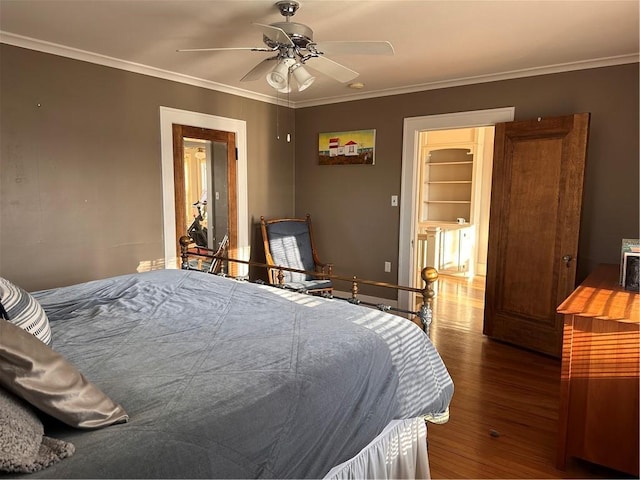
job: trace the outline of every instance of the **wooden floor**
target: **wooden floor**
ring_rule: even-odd
[[[566,472],[554,468],[555,459],[559,397],[560,361],[549,357],[491,340],[482,335],[484,300],[484,277],[477,276],[472,280],[440,275],[438,294],[434,302],[434,317],[430,334],[454,381],[455,391],[450,408],[450,421],[442,425],[428,424],[429,455],[432,478],[631,478],[625,475],[574,459],[568,460]]]

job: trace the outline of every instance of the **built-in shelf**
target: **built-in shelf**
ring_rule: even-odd
[[[473,183],[471,181],[461,180],[451,180],[447,181],[434,181],[428,183],[430,184],[469,184]]]
[[[473,164],[473,163],[472,159],[468,161],[459,161],[439,162],[428,162],[429,166],[437,166],[456,165]],[[453,149],[449,149],[447,150],[451,150]]]
[[[466,143],[462,145],[442,144],[428,148],[424,153],[421,221],[455,222],[457,218],[463,218],[469,222],[471,214],[474,145]]]

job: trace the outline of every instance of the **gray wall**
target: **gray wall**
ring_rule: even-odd
[[[409,117],[509,106],[516,107],[516,120],[586,111],[592,113],[579,258],[579,279],[599,262],[618,263],[621,238],[639,238],[638,65],[634,64],[421,92],[288,111],[279,106],[280,132],[295,131],[295,164],[292,144],[276,139],[275,105],[15,47],[0,44],[0,274],[31,291],[135,271],[141,262],[163,257],[159,109],[160,105],[247,121],[250,235],[258,259],[256,222],[261,214],[270,217],[312,214],[321,260],[334,262],[336,273],[395,283],[397,279],[399,209],[390,206],[390,196],[400,192],[403,119]],[[375,166],[317,166],[317,136],[319,132],[375,128],[378,134]],[[363,289],[365,293],[393,297],[387,290]],[[382,272],[385,259],[394,262],[391,274]]]
[[[578,279],[582,279],[597,263],[619,263],[621,238],[639,238],[639,87],[638,64],[625,65],[458,87],[306,108],[296,110],[296,145],[295,206],[297,215],[312,214],[321,259],[335,264],[334,272],[394,283],[397,279],[399,208],[390,207],[390,195],[400,194],[403,120],[407,117],[514,106],[516,120],[584,112],[591,112],[591,118],[578,265]],[[376,157],[374,166],[320,166],[317,162],[317,137],[320,132],[367,129],[376,128]],[[383,273],[384,260],[393,260],[392,273]],[[386,290],[372,292],[381,296],[389,296]]]
[[[291,215],[293,211],[293,144],[276,138],[274,105],[222,93],[2,44],[0,48],[0,169],[1,178],[0,245],[0,274],[30,291],[136,271],[140,263],[163,258],[162,196],[159,106],[163,106],[247,121],[249,217]],[[279,115],[282,131],[292,131],[294,115]]]

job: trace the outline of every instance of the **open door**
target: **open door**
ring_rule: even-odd
[[[483,332],[490,337],[557,357],[561,356],[562,336],[562,317],[556,313],[556,308],[575,288],[576,266],[588,131],[589,113],[566,116],[496,124],[490,214],[484,327]]]

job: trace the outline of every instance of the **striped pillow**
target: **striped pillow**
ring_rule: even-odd
[[[46,313],[34,297],[24,290],[5,279],[0,276],[0,316],[30,333],[49,346],[51,342],[51,332],[49,322]]]

